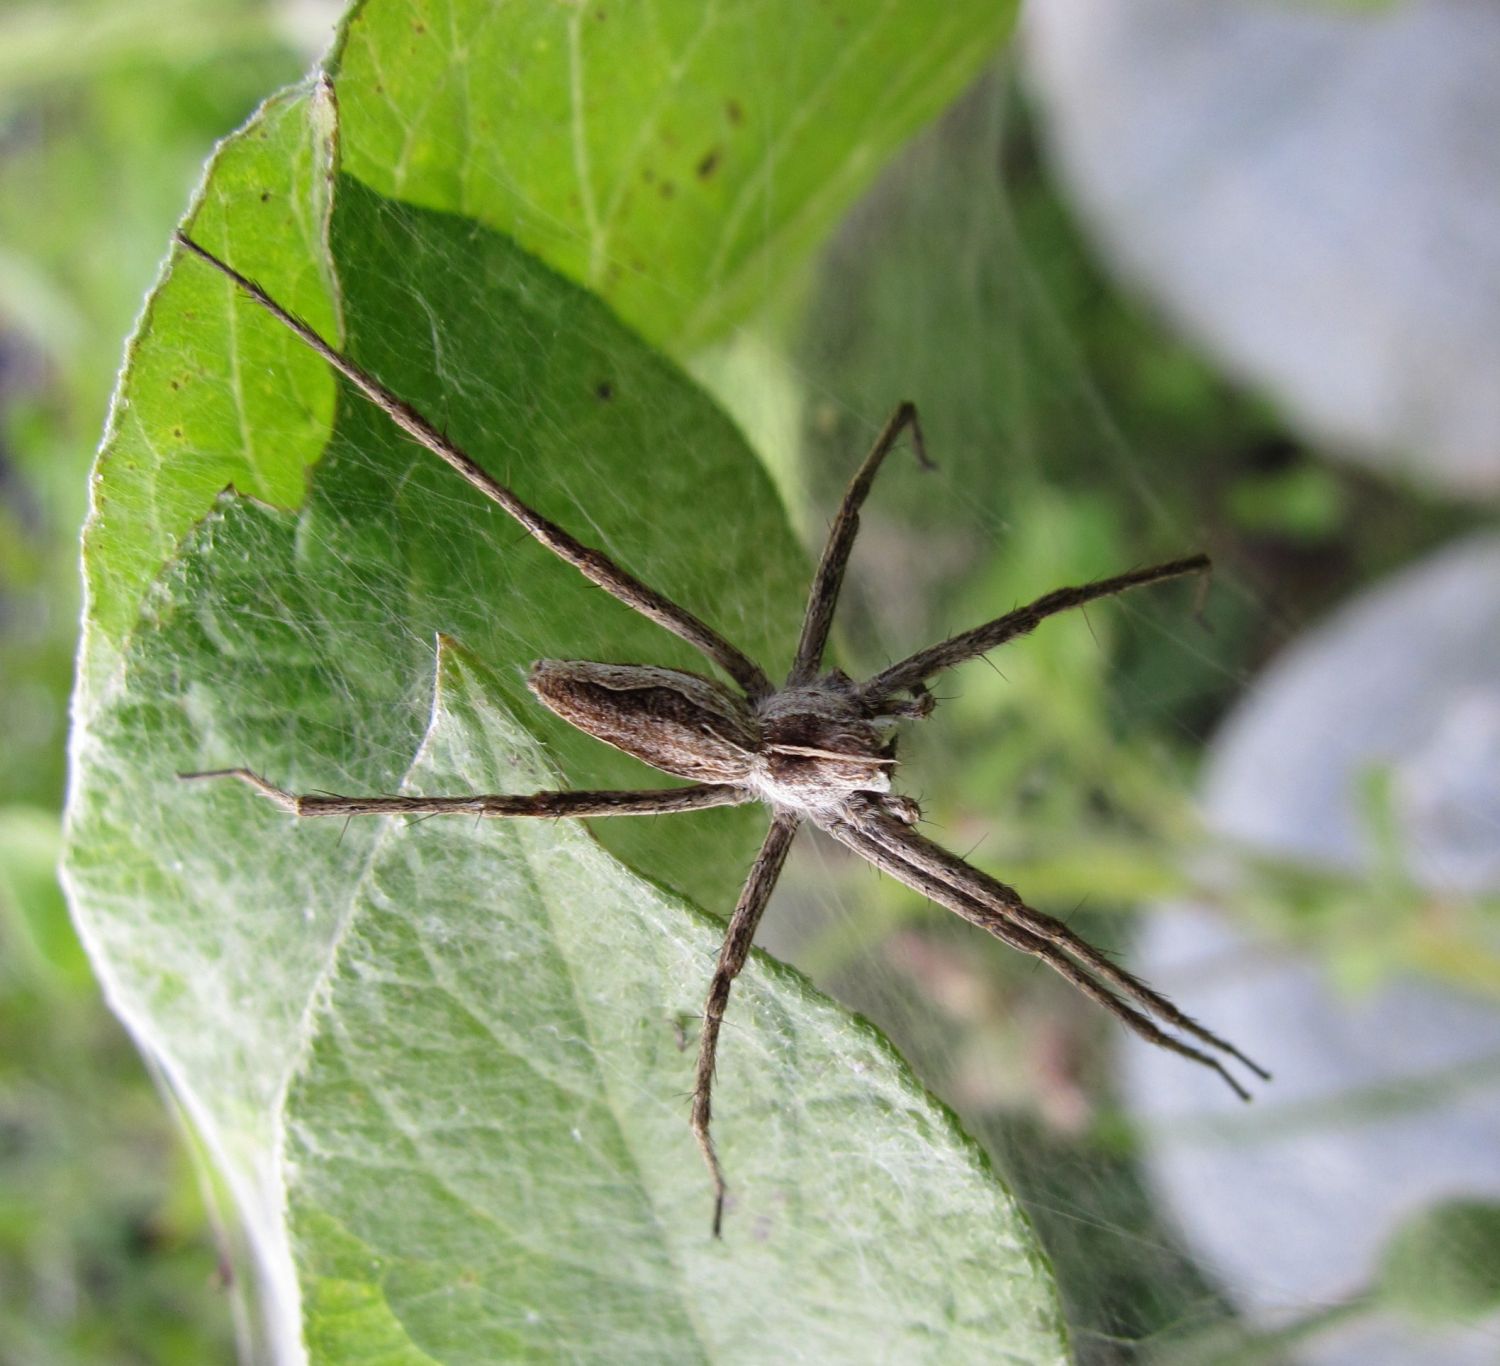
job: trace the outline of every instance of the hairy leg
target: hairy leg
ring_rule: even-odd
[[[312,327],[281,306],[259,286],[180,231],[175,239],[186,249],[219,271],[335,368],[409,436],[440,459],[517,521],[531,536],[610,595],[682,638],[719,666],[754,699],[771,693],[771,683],[761,668],[699,618],[630,574],[601,552],[587,546],[520,500],[510,489],[500,483],[414,409],[324,339]]]
[[[847,487],[828,538],[811,589],[795,660],[786,686],[798,686],[814,679],[822,660],[847,564],[859,525],[859,511],[868,494],[878,470],[904,430],[910,429],[917,457],[923,468],[931,468],[914,404],[904,401],[886,422],[867,457]]]
[[[1021,905],[1030,915],[1025,920],[1016,915],[1014,906],[982,900],[926,868],[915,859],[849,822],[839,821],[826,827],[835,838],[902,882],[1010,945],[1043,961],[1140,1036],[1157,1045],[1203,1065],[1218,1074],[1240,1098],[1249,1100],[1249,1093],[1218,1059],[1164,1032],[1148,1015],[1113,993],[1067,953],[1060,942],[1032,929],[1032,919],[1047,921],[1052,919]],[[1086,945],[1090,968],[1112,978],[1121,971]],[[1215,1041],[1263,1077],[1268,1074],[1227,1045]],[[1110,971],[1106,975],[1095,962],[1101,960]],[[1172,1007],[1174,1017],[1188,1019]]]
[[[546,791],[523,795],[483,794],[429,797],[389,796],[352,797],[333,794],[292,794],[244,768],[178,774],[184,780],[231,778],[241,781],[284,810],[300,817],[408,814],[413,815],[460,814],[499,818],[574,818],[675,813],[749,802],[756,799],[752,792],[735,786],[702,784],[664,789],[608,791]]]
[[[1168,999],[1119,966],[1060,921],[1029,906],[1014,889],[973,866],[890,815],[872,812],[859,821],[863,831],[910,863],[983,904],[990,905],[1026,930],[1078,959],[1117,990],[1169,1024],[1232,1056],[1263,1079],[1268,1077],[1266,1071],[1232,1045],[1184,1013]]]
[[[1066,924],[1029,906],[1014,889],[973,866],[911,828],[910,824],[885,814],[873,812],[857,819],[862,831],[907,862],[942,881],[973,900],[992,907],[1031,934],[1053,944],[1076,959],[1146,1011],[1236,1059],[1263,1079],[1269,1074],[1236,1047],[1210,1031],[1071,930]]]
[[[720,1237],[726,1188],[724,1176],[710,1133],[712,1092],[718,1039],[732,984],[744,965],[760,921],[801,821],[797,815],[778,811],[744,885],[728,926],[705,1004],[692,1103],[691,1125],[714,1184],[713,1234]]]
[[[1194,555],[1084,585],[1061,588],[1003,616],[920,651],[880,672],[861,686],[860,692],[870,704],[878,704],[894,693],[915,688],[936,674],[984,653],[1030,631],[1046,617],[1139,587],[1186,575],[1208,573],[1212,564],[1206,555]]]

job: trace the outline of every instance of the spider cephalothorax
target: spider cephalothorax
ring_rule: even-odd
[[[761,797],[775,805],[798,810],[820,824],[854,793],[888,793],[896,766],[895,739],[890,733],[889,719],[868,707],[849,678],[836,670],[815,681],[779,690],[758,705],[765,745],[752,781]]]
[[[501,818],[659,814],[762,801],[772,809],[771,825],[729,922],[706,1002],[692,1100],[691,1125],[715,1185],[714,1232],[719,1232],[727,1187],[709,1129],[718,1037],[728,998],[797,831],[808,820],[877,867],[1021,951],[1037,957],[1143,1037],[1216,1071],[1241,1097],[1248,1094],[1210,1048],[1267,1077],[1265,1071],[1056,920],[1028,906],[1015,890],[931,842],[915,828],[921,815],[914,800],[890,792],[896,761],[891,722],[928,715],[933,705],[925,683],[935,675],[1024,635],[1050,615],[1141,586],[1209,570],[1207,556],[1195,555],[1084,585],[1063,588],[895,663],[861,684],[839,671],[819,672],[861,508],[881,463],[908,430],[921,462],[928,464],[914,407],[903,403],[888,421],[845,493],[816,572],[794,661],[783,686],[706,623],[528,506],[413,409],[224,262],[180,233],[179,244],[220,271],[318,352],[401,428],[509,514],[538,541],[607,592],[694,646],[741,689],[698,674],[646,665],[543,660],[533,666],[528,682],[538,699],[566,721],[689,785],[640,791],[568,791],[435,797],[357,797],[292,794],[241,767],[183,777],[236,777],[296,816],[463,813]]]

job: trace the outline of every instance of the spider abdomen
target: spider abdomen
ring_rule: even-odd
[[[746,701],[709,678],[687,672],[654,666],[609,664],[587,661],[541,660],[532,665],[527,685],[545,706],[577,728],[672,775],[715,784],[743,784],[749,779],[754,755],[760,746],[760,728]]]

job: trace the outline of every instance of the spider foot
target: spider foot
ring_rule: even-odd
[[[283,810],[291,814],[299,814],[299,802],[295,795],[273,784],[248,769],[242,768],[181,773],[176,775],[180,780],[187,781],[226,778],[236,779],[251,787]]]
[[[694,1135],[710,1175],[714,1191],[714,1206],[712,1220],[712,1234],[715,1239],[722,1239],[722,1225],[727,1196],[727,1186],[717,1152],[710,1133],[710,1115],[708,1098],[700,1088],[694,1092],[691,1123]]]

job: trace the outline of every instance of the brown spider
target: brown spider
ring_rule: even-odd
[[[1216,1071],[1244,1100],[1249,1094],[1218,1058],[1161,1029],[1158,1020],[1235,1059],[1265,1080],[1270,1074],[1053,918],[1030,908],[1015,891],[917,833],[917,803],[889,791],[896,762],[892,724],[929,715],[935,702],[924,686],[930,677],[1031,631],[1045,617],[1136,587],[1210,569],[1207,556],[1195,555],[1085,585],[1065,588],[902,660],[860,684],[837,669],[818,676],[837,598],[858,525],[858,514],[881,463],[908,429],[920,461],[929,465],[914,406],[905,402],[892,414],[844,495],[816,573],[792,669],[783,687],[775,687],[763,669],[705,623],[520,501],[414,410],[222,260],[179,232],[177,242],[220,271],[322,356],[409,435],[495,502],[542,544],[615,598],[687,641],[735,681],[739,692],[701,675],[652,666],[545,660],[532,665],[528,685],[544,706],[582,730],[692,785],[640,791],[570,791],[442,797],[359,797],[291,794],[244,768],[185,774],[183,778],[237,777],[295,816],[464,813],[492,817],[591,817],[672,813],[760,800],[772,807],[772,822],[730,920],[705,1004],[690,1121],[715,1187],[713,1234],[720,1233],[727,1184],[709,1130],[718,1035],[732,984],[741,969],[795,834],[805,819],[892,876],[1019,950],[1038,957],[1141,1036]]]

